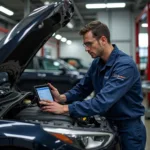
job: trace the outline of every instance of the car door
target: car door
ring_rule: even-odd
[[[57,60],[53,59],[41,58],[39,56],[38,63],[39,61],[39,67],[38,72],[37,74],[39,78],[41,78],[38,83],[41,84],[50,82],[52,84],[62,93],[66,92],[67,91],[73,86],[74,82],[74,80],[76,80],[67,69],[62,63]]]
[[[78,81],[77,75],[73,75],[75,74],[71,71],[67,70],[67,68],[65,68],[65,66],[58,61],[53,59],[49,59],[42,57],[35,57],[30,63],[27,68],[22,75],[17,83],[17,87],[18,86],[20,90],[27,91],[33,91],[35,85],[40,85],[45,84],[49,82],[53,84],[61,93],[63,93],[69,90]]]

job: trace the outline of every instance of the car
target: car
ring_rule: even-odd
[[[104,117],[98,116],[79,118],[74,118],[68,115],[70,114],[59,115],[43,112],[37,105],[37,97],[31,92],[20,91],[16,87],[16,83],[22,74],[37,52],[43,45],[53,34],[55,32],[68,23],[72,17],[74,12],[73,5],[70,0],[66,0],[58,3],[53,3],[49,5],[38,8],[32,12],[20,22],[1,40],[0,45],[0,72],[5,74],[6,73],[8,74],[8,78],[7,82],[9,82],[10,86],[5,86],[7,85],[2,83],[0,86],[0,149],[3,150],[79,150],[83,149],[94,150],[114,150],[119,143],[118,138],[117,128],[113,125],[108,122]]]
[[[37,56],[33,58],[25,70],[22,74],[20,78],[17,82],[17,86],[20,90],[27,91],[33,91],[33,86],[37,84],[40,85],[44,83],[48,83],[49,82],[53,84],[60,92],[61,93],[67,92],[70,89],[77,83],[79,82],[82,77],[83,79],[83,75],[80,74],[77,69],[62,60],[58,59],[47,58],[45,57],[39,57]]]
[[[73,66],[77,69],[79,69],[77,70],[81,73],[79,74],[85,75],[88,70],[90,66],[90,65],[83,61],[82,59],[73,57],[60,57],[60,59],[64,60],[64,61]]]

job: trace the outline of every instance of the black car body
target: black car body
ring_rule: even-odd
[[[33,86],[38,85],[46,84],[49,82],[53,84],[60,92],[61,93],[63,93],[67,91],[73,87],[76,83],[80,81],[80,80],[83,76],[77,70],[77,69],[68,64],[62,60],[43,57],[37,57],[37,56],[33,58],[33,59],[29,64],[23,73],[20,78],[17,82],[17,86],[20,90],[27,91],[31,91],[33,90]]]
[[[15,87],[16,81],[17,81],[28,64],[33,57],[41,46],[45,43],[47,39],[51,37],[54,32],[68,23],[72,16],[73,12],[73,7],[71,1],[66,0],[61,3],[53,3],[48,6],[44,6],[35,10],[14,27],[8,34],[0,43],[0,72],[8,74],[8,78],[11,85],[10,87],[5,86],[1,84],[0,89],[0,149],[5,150],[78,150],[82,149],[97,150],[107,150],[105,149],[114,150],[117,143],[117,135],[116,128],[112,126],[103,118],[96,116],[89,118],[71,118],[68,114],[64,115],[56,115],[42,112],[37,106],[36,101],[36,97],[32,93],[19,91]],[[33,43],[33,39],[35,40]]]

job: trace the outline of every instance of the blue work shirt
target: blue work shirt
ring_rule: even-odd
[[[67,103],[69,103],[68,108],[69,106],[69,112],[71,116],[78,117],[98,115],[104,116],[109,119],[118,120],[122,120],[136,118],[144,115],[144,108],[142,104],[143,97],[142,93],[140,75],[135,63],[132,58],[123,52],[118,49],[114,44],[114,48],[107,62],[105,64],[102,59],[98,58],[94,59],[87,73],[83,79],[74,87],[65,94],[67,98]],[[93,90],[96,96],[88,100],[84,100]]]

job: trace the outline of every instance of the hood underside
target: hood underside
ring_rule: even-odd
[[[13,85],[20,76],[30,61],[34,56],[37,52],[52,35],[59,29],[64,26],[69,22],[72,17],[74,9],[73,8],[72,3],[68,0],[66,0],[66,1],[58,3],[53,3],[47,6],[44,6],[34,10],[25,18],[18,23],[1,41],[0,44],[0,72],[7,72],[11,85]]]

